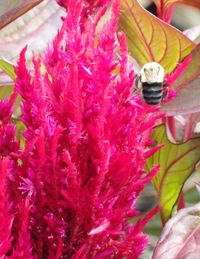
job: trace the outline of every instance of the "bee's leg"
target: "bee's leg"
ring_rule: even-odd
[[[139,75],[137,75],[135,79],[133,92],[137,91],[139,89],[139,85],[138,87],[139,84],[139,81],[141,81],[141,76]]]
[[[128,97],[127,102],[135,93],[136,92],[138,91],[139,87],[139,81],[141,80],[141,76],[140,75],[136,75],[135,79],[134,80],[134,84],[131,90],[129,98]]]
[[[164,84],[163,87],[163,91],[162,100],[165,100],[167,98],[168,94],[168,86]]]

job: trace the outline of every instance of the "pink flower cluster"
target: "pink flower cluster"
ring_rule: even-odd
[[[87,26],[83,25],[84,0],[69,0],[65,3],[67,7],[67,18],[63,19],[63,25],[53,43],[41,58],[33,58],[34,74],[30,74],[26,67],[25,56],[25,48],[21,53],[19,61],[15,71],[17,76],[14,92],[10,100],[1,101],[0,148],[0,258],[53,258],[82,258],[138,258],[147,244],[147,237],[142,233],[143,227],[148,218],[140,220],[133,224],[127,221],[137,215],[135,204],[138,196],[144,187],[157,172],[158,168],[153,168],[150,174],[146,175],[144,169],[146,158],[151,155],[157,148],[150,150],[148,146],[152,127],[156,122],[155,108],[144,104],[138,96],[132,94],[135,76],[132,68],[128,63],[127,48],[124,34],[116,34],[119,12],[119,4],[117,0],[112,1],[111,19],[96,34],[96,27],[107,6],[107,2],[103,7],[91,12],[87,19]],[[26,128],[18,142],[16,129],[11,119],[13,108],[13,98],[17,92],[21,97],[21,120]]]

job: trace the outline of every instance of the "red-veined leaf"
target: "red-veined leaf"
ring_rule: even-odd
[[[157,14],[159,18],[168,23],[171,23],[173,13],[174,9],[174,5],[175,1],[171,0],[153,0],[154,4],[155,3],[157,10]]]
[[[200,244],[199,246],[200,240],[200,202],[194,206],[188,208],[182,209],[172,218],[168,221],[164,228],[163,232],[157,244],[153,254],[152,259],[187,259],[198,259],[200,255]]]
[[[198,51],[199,47],[192,51],[192,60],[189,67],[185,70],[183,74],[178,78],[172,86],[173,89],[179,80],[184,84],[177,86],[178,97],[174,98],[170,103],[166,104],[167,109],[165,111],[165,105],[161,107],[161,111],[164,111],[166,115],[167,115],[165,119],[165,123],[167,127],[167,135],[169,140],[173,143],[182,143],[195,136],[198,136],[200,132],[199,121],[200,123],[200,114],[198,111],[198,105],[195,107],[194,99],[197,100],[197,105],[198,103],[198,81],[199,81],[198,77],[200,66],[199,59],[199,55]],[[185,87],[184,86],[185,81],[187,83],[191,83],[190,87],[194,86],[197,87],[191,90],[187,89],[182,90],[181,87]],[[180,100],[184,95],[185,99]],[[183,95],[185,90],[187,94]],[[190,110],[188,104],[191,105]],[[193,95],[191,98],[191,93]]]
[[[1,1],[0,6],[0,29],[20,16],[38,4],[44,0],[7,0],[5,1]]]
[[[200,1],[198,0],[153,0],[153,1],[155,4],[157,9],[157,13],[158,17],[168,23],[171,23],[172,16],[174,11],[174,6],[177,2],[178,3],[191,6],[198,8],[200,8]]]
[[[167,128],[167,135],[169,140],[173,143],[181,143],[185,142],[195,136],[197,136],[196,137],[200,135],[200,124],[199,126],[200,118],[200,114],[199,112],[197,113],[183,115],[179,115],[172,117],[166,117],[165,121]]]
[[[167,8],[175,3],[179,1],[182,1],[180,0],[153,0],[153,1],[156,5],[158,8],[163,8],[163,9]]]
[[[172,86],[173,89],[176,89],[177,95],[170,103],[165,104],[161,107],[161,111],[164,111],[166,115],[170,117],[167,121],[168,131],[168,136],[173,136],[174,142],[186,141],[187,139],[192,138],[195,134],[200,132],[197,128],[197,126],[200,121],[200,97],[199,99],[200,93],[200,44],[192,52],[192,57],[191,61],[189,65],[184,72],[176,81]],[[179,123],[179,119],[176,118],[181,118],[181,123]],[[171,117],[175,115],[175,118]]]
[[[46,0],[19,18],[15,21],[3,28],[0,32],[0,56],[8,60],[13,63],[18,59],[20,52],[25,45],[28,45],[28,50],[26,54],[26,58],[29,64],[32,57],[33,52],[36,54],[41,53],[45,49],[55,36],[57,32],[59,27],[61,27],[61,16],[66,15],[63,9],[57,5],[55,0]],[[0,85],[9,85],[13,83],[10,78],[0,71]]]
[[[157,18],[141,7],[141,5],[135,0],[121,0],[121,13],[119,23],[120,29],[126,32],[129,50],[134,58],[141,64],[144,64],[151,61],[155,61],[159,63],[164,67],[166,72],[170,72],[174,70],[178,63],[184,59],[192,50],[196,45],[191,41],[178,30],[163,22]]]
[[[199,45],[193,50],[192,55],[192,59],[189,65],[184,72],[176,81],[172,86],[172,88],[177,90],[177,97],[176,97],[170,102],[162,106],[161,109],[163,111],[169,116],[182,115],[189,114],[197,112],[200,112],[200,45]]]
[[[152,182],[158,194],[159,202],[160,203],[161,217],[164,224],[170,217],[173,209],[178,199],[184,183],[191,174],[195,165],[200,158],[200,138],[196,138],[189,141],[183,144],[176,145],[169,142],[166,135],[165,126],[161,125],[156,127],[152,139],[156,140],[157,144],[162,144],[165,146],[148,159],[147,164],[148,171],[155,164],[160,164],[160,170],[153,179]]]
[[[191,6],[195,7],[200,8],[200,1],[198,0],[154,0],[152,1],[156,4],[157,8],[162,9],[163,9],[163,10],[168,8],[174,4],[176,3],[180,3],[182,4]]]

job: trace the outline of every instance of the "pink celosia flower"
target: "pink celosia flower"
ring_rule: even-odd
[[[1,231],[5,234],[0,236],[0,253],[2,257],[21,258],[89,258],[139,258],[147,243],[147,237],[142,233],[143,225],[148,219],[141,220],[135,224],[131,224],[127,221],[136,216],[135,204],[138,196],[146,183],[150,181],[157,171],[158,167],[153,168],[150,174],[144,175],[144,168],[147,156],[153,155],[157,148],[149,150],[148,145],[152,127],[155,123],[156,117],[156,108],[147,105],[140,101],[140,97],[131,95],[135,76],[132,68],[127,61],[127,50],[124,33],[118,35],[118,44],[116,35],[119,10],[119,4],[117,0],[112,0],[112,14],[108,23],[104,25],[99,34],[95,33],[96,26],[102,14],[102,9],[96,9],[95,14],[91,11],[87,18],[87,32],[83,23],[86,19],[82,19],[85,5],[91,1],[69,0],[65,2],[68,15],[63,21],[63,25],[53,43],[42,57],[33,59],[34,69],[34,74],[30,76],[25,63],[25,48],[21,53],[16,72],[17,76],[15,89],[21,96],[21,119],[27,129],[23,132],[25,142],[21,151],[15,137],[15,129],[7,123],[2,125],[2,133],[0,137],[0,147],[2,159],[0,166],[2,179],[0,188],[1,204]],[[103,1],[107,7],[108,1]]]
[[[0,218],[1,222],[0,227],[0,258],[4,258],[5,254],[11,249],[12,243],[11,245],[12,241],[13,238],[11,232],[14,216],[11,215],[10,210],[11,205],[9,202],[9,200],[7,192],[7,188],[8,168],[8,159],[2,159],[0,163]]]

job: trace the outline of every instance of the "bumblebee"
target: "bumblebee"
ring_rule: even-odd
[[[150,62],[146,64],[142,67],[142,68],[136,79],[135,84],[136,89],[138,88],[138,84],[140,81],[142,88],[142,92],[143,98],[146,103],[150,105],[155,105],[160,104],[162,100],[166,98],[167,94],[167,88],[164,83],[165,79],[165,75],[164,68],[159,64],[155,62]]]

